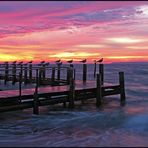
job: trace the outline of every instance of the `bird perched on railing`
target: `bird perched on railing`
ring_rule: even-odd
[[[41,61],[38,65],[38,66],[42,66],[45,62],[46,61]]]
[[[57,63],[58,66],[61,66],[62,64],[62,62]]]
[[[4,64],[8,64],[7,60],[5,63],[4,61]]]
[[[18,61],[14,61],[12,63],[14,64]]]
[[[46,63],[45,62],[45,61],[41,61],[40,64]]]
[[[32,60],[27,63],[31,64],[33,61]]]
[[[22,61],[17,64],[20,65],[24,62]]]
[[[103,58],[101,58],[101,59],[96,62],[100,62],[99,63],[103,62]]]
[[[96,59],[95,61],[94,59],[94,63],[97,63]]]
[[[74,60],[70,60],[66,62],[71,63],[74,62],[72,61]]]
[[[61,60],[59,59],[59,60],[54,61],[57,63],[61,62]]]
[[[5,66],[8,65],[9,62],[5,61],[7,62],[5,62],[2,64],[0,64],[0,66],[5,65]]]
[[[43,65],[47,66],[51,63],[48,62]]]
[[[83,60],[79,61],[83,63],[84,63],[88,60],[85,59]]]

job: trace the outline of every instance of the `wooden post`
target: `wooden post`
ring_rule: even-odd
[[[67,84],[70,84],[70,69],[71,68],[67,67]]]
[[[4,84],[6,85],[8,79],[9,69],[9,64],[7,62],[5,65],[5,79]]]
[[[39,68],[39,86],[42,82],[42,68]]]
[[[43,69],[42,67],[43,71],[42,69],[43,80],[45,80],[46,74],[46,68],[44,63],[43,65]]]
[[[99,64],[99,72],[101,75],[101,83],[103,86],[104,82],[104,65],[103,64]]]
[[[65,109],[67,105],[66,102],[63,102],[63,106]]]
[[[75,81],[76,70],[74,68],[74,79]]]
[[[70,68],[68,66],[67,71],[67,84],[70,84]],[[73,68],[73,64],[68,65],[72,68]],[[74,71],[74,80],[75,78],[75,69]]]
[[[73,64],[69,64],[71,65],[69,66],[73,68]]]
[[[39,112],[39,106],[38,93],[38,85],[39,81],[38,74],[38,69],[36,69],[36,85],[34,94],[33,103],[33,114],[37,114],[38,116]]]
[[[13,63],[12,72],[12,84],[14,85],[16,81],[16,65],[17,64]]]
[[[19,76],[19,99],[21,103],[21,98],[22,94],[21,89],[22,91],[21,87],[22,81],[22,73],[20,71]]]
[[[94,64],[94,79],[96,76],[96,61]]]
[[[24,84],[27,84],[27,67],[25,65],[24,70]]]
[[[97,85],[96,92],[96,105],[97,107],[101,106],[102,102],[102,93],[101,80],[101,74],[97,74],[97,78],[96,85]]]
[[[23,66],[24,65],[20,64],[20,72],[22,75],[23,71]]]
[[[60,79],[60,63],[58,63],[57,66],[57,78],[59,82]]]
[[[125,91],[124,78],[124,72],[119,72],[119,76],[120,90],[120,102],[121,106],[124,106],[126,102]]]
[[[86,82],[87,76],[87,65],[85,64],[83,64],[83,82]]]
[[[54,85],[55,77],[55,67],[52,67],[52,85]]]
[[[70,69],[70,84],[69,88],[70,86],[69,91],[69,108],[74,108],[74,104],[75,94],[75,82],[73,76],[73,69]]]
[[[32,64],[30,62],[29,67],[29,79],[31,83],[32,81]]]

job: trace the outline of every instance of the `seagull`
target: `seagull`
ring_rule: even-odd
[[[84,63],[88,60],[85,59],[81,61],[80,62]]]
[[[101,58],[101,59],[96,62],[100,62],[99,63],[103,62],[103,58]]]
[[[74,62],[72,61],[74,60],[70,60],[66,62],[71,63]]]
[[[20,65],[24,62],[22,61],[17,64]]]
[[[44,61],[39,62],[42,64],[46,62]]]
[[[60,66],[61,64],[62,66],[62,62],[60,62],[56,64]]]
[[[18,61],[13,61],[15,62],[11,62],[14,64]]]
[[[44,66],[47,66],[51,63],[48,62],[44,64],[46,65]]]
[[[31,63],[30,64],[34,61],[30,61],[27,63]]]
[[[94,59],[94,63],[97,63],[96,59],[95,61]]]
[[[58,59],[60,60],[58,60],[54,62],[58,63],[62,60]]]

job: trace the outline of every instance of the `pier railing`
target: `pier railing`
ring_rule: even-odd
[[[17,82],[19,82],[19,73],[21,73],[22,77],[22,82],[24,82],[24,84],[33,83],[37,82],[36,81],[35,78],[36,74],[36,70],[38,69],[39,75],[39,85],[65,85],[70,83],[69,70],[72,67],[60,66],[46,66],[30,65],[18,65],[10,64],[12,65],[4,64],[0,66],[0,79],[3,80],[5,85],[8,81],[12,81],[12,84],[14,84]],[[65,73],[65,77],[62,77],[61,72],[63,72]]]

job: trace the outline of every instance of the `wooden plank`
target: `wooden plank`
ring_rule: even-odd
[[[117,89],[121,86],[119,85],[112,85],[108,86],[102,86],[102,88],[106,90],[107,89]]]
[[[8,106],[0,107],[0,112],[14,111],[21,110],[21,109],[25,109],[32,108],[33,104],[32,106],[32,103],[28,102],[24,103],[15,105]]]
[[[103,96],[107,96],[120,94],[120,89],[112,89],[114,90],[102,91]]]

